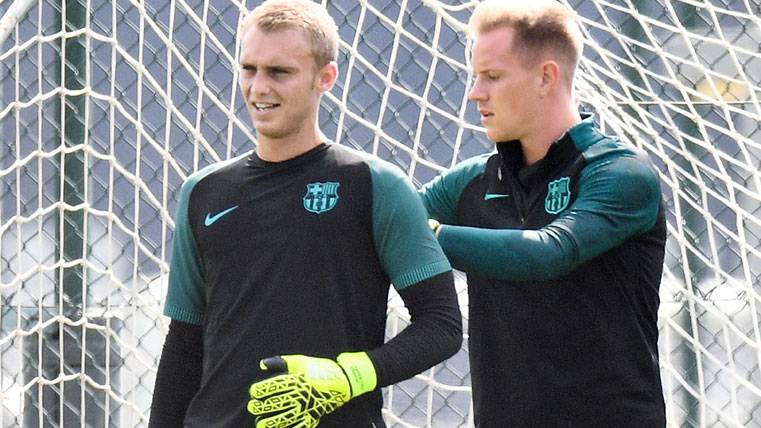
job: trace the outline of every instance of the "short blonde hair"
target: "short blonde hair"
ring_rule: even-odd
[[[337,59],[338,51],[338,29],[335,22],[324,7],[310,0],[268,0],[257,7],[244,18],[240,26],[239,37],[243,36],[249,29],[255,27],[265,32],[272,32],[290,29],[300,29],[309,37],[312,43],[312,51],[317,67],[319,68]]]
[[[575,71],[581,58],[583,46],[583,37],[576,21],[575,13],[554,0],[487,0],[477,5],[469,21],[468,28],[471,37],[476,38],[480,35],[499,28],[508,27],[515,31],[514,48],[520,52],[527,66],[533,65],[550,54],[569,68],[568,81],[572,82]]]

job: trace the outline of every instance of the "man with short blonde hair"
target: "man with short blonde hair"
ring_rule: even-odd
[[[469,353],[476,427],[482,428],[523,427],[664,427],[665,415],[658,360],[658,292],[663,265],[666,230],[658,175],[643,151],[600,132],[591,114],[580,114],[573,98],[572,82],[580,56],[581,40],[572,12],[552,0],[488,0],[477,6],[470,22],[474,40],[471,59],[475,79],[469,97],[476,102],[488,138],[496,143],[497,152],[467,159],[428,184],[420,191],[440,244],[454,267],[468,274],[469,312]]]
[[[209,166],[191,175],[182,186],[178,200],[168,290],[163,314],[172,318],[159,365],[151,410],[150,428],[199,427],[314,428],[383,427],[381,388],[411,377],[458,352],[462,338],[461,318],[451,268],[427,225],[426,213],[410,181],[400,169],[376,157],[329,142],[319,128],[317,119],[321,98],[337,82],[336,26],[323,8],[307,0],[269,0],[254,10],[241,27],[239,86],[257,133],[257,148],[250,153]],[[411,313],[411,325],[384,344],[388,293],[391,282]]]

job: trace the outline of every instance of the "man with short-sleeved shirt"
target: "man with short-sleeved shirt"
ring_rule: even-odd
[[[258,145],[254,152],[206,167],[189,177],[180,189],[165,314],[172,319],[159,366],[151,414],[150,427],[228,427],[257,426],[383,427],[381,388],[412,376],[456,353],[462,340],[461,319],[450,266],[427,223],[425,210],[409,180],[398,168],[377,158],[327,141],[316,125],[320,98],[336,81],[337,31],[323,7],[306,0],[271,0],[255,9],[241,26],[240,85],[257,131]],[[411,313],[411,325],[384,344],[388,293],[391,282]]]

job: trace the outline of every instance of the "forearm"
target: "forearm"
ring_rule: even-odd
[[[515,280],[546,280],[566,274],[580,263],[580,255],[575,240],[561,229],[541,230],[490,229],[470,227],[442,225],[438,234],[439,242],[453,267],[462,271],[488,277]]]
[[[548,280],[568,274],[582,264],[621,244],[632,236],[644,232],[653,226],[658,210],[657,194],[654,204],[638,211],[621,205],[604,204],[587,202],[579,203],[580,207],[569,210],[550,224],[538,230],[498,229],[443,225],[439,227],[437,237],[445,254],[454,268],[470,273],[488,277],[518,281]]]
[[[550,223],[538,230],[498,229],[442,225],[438,232],[439,242],[453,267],[477,275],[509,280],[545,280],[559,277],[572,271],[582,264],[614,248],[633,236],[644,233],[655,225],[661,201],[661,193],[657,175],[644,158],[625,151],[614,156],[601,157],[585,167],[578,179],[579,184],[576,200]],[[441,223],[456,224],[459,222],[438,219]],[[468,209],[481,209],[476,206]]]
[[[462,340],[462,322],[452,272],[450,271],[398,291],[410,313],[412,321],[410,325],[384,345],[368,353],[376,368],[379,387],[390,385],[409,378],[435,365],[456,353],[460,348]]]
[[[248,411],[257,417],[256,427],[277,426],[296,418],[305,426],[315,426],[323,416],[333,412],[353,398],[382,387],[407,379],[452,355],[458,350],[462,339],[461,320],[451,270],[430,279],[415,283],[399,292],[412,316],[412,324],[386,344],[368,352],[346,352],[339,354],[335,360],[305,355],[286,355],[267,358],[259,362],[262,368],[271,372],[274,376],[252,384],[249,389],[250,399],[247,405]]]
[[[202,370],[202,359],[203,339],[201,326],[172,320],[163,348],[155,383],[149,428],[165,428],[182,427],[185,414],[190,403],[200,385]]]

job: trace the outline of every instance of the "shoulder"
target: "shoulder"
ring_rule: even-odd
[[[208,165],[189,175],[182,187],[193,187],[201,181],[216,174],[223,174],[226,172],[231,172],[245,163],[245,159],[250,155],[248,153],[241,155],[235,157]]]
[[[481,174],[486,170],[487,164],[491,158],[498,155],[495,153],[487,153],[472,157],[460,162],[453,167],[441,174],[443,175],[452,176],[460,176],[472,178]]]
[[[404,171],[398,166],[375,155],[365,152],[336,144],[331,144],[331,149],[334,154],[335,158],[347,164],[361,164],[367,167],[371,175],[373,181],[378,183],[383,182],[388,182],[409,181],[408,177]]]
[[[605,174],[625,185],[627,181],[632,180],[636,183],[641,183],[644,181],[652,185],[657,185],[659,181],[657,172],[652,165],[648,156],[643,150],[621,142],[616,139],[611,139],[605,143],[604,147],[596,148],[591,151],[587,158],[587,153],[585,153],[588,163],[587,172],[591,173],[596,172]]]
[[[473,181],[484,174],[490,161],[499,155],[495,153],[489,153],[472,157],[460,162],[453,167],[443,172],[424,186],[420,191],[425,195],[432,193],[437,193],[444,192],[448,194],[458,194]]]
[[[604,134],[597,126],[595,122],[595,116],[590,114],[585,114],[583,120],[569,131],[572,139],[577,148],[582,154],[587,164],[592,164],[599,161],[608,161],[618,159],[630,159],[648,164],[649,160],[647,154],[642,150],[630,144],[621,141],[618,137]]]
[[[650,164],[650,160],[647,154],[641,149],[630,144],[623,142],[616,137],[599,134],[601,136],[583,149],[582,154],[588,164],[592,164],[600,162],[621,162],[628,163],[632,162],[646,165]]]
[[[201,193],[206,194],[220,188],[213,182],[207,185],[201,183],[206,183],[209,178],[228,171],[232,171],[244,165],[247,155],[246,154],[229,159],[214,163],[202,168],[188,176],[183,183],[179,193],[178,201],[181,207],[187,208],[190,204],[191,199],[196,200],[199,193],[196,189],[205,188],[210,190]],[[236,186],[223,186],[226,188],[233,188]],[[240,174],[235,175],[240,176]]]
[[[641,197],[647,199],[659,197],[660,193],[660,182],[657,171],[653,166],[646,152],[613,136],[604,135],[595,127],[586,128],[580,138],[574,140],[582,154],[586,164],[581,174],[582,180],[587,183],[603,184],[612,191],[631,198]]]

